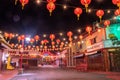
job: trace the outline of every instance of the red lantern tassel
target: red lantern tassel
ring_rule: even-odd
[[[80,15],[78,13],[77,18],[78,21],[80,16]]]
[[[22,5],[22,11],[24,8],[25,4],[23,2]]]
[[[52,10],[49,10],[50,16],[52,16]]]
[[[100,20],[101,23],[102,20],[102,16],[99,16]]]
[[[18,0],[15,0],[15,5],[17,5]]]
[[[88,10],[88,4],[85,4],[86,12],[87,14]]]

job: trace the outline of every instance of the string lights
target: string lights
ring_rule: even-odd
[[[55,8],[55,6],[61,6],[64,8],[62,9],[67,9],[68,7],[70,8],[74,8],[74,12],[76,16],[77,15],[79,21],[80,14],[82,14],[82,10],[86,10],[87,13],[91,13],[92,11],[96,11],[96,15],[100,18],[100,23],[101,21],[101,19],[104,14],[104,13],[108,13],[108,14],[112,11],[110,10],[115,10],[115,13],[113,13],[117,16],[120,15],[120,9],[106,9],[101,10],[97,9],[92,9],[88,8],[88,6],[91,2],[91,0],[80,0],[81,4],[85,6],[85,8],[81,8],[74,6],[72,6],[64,4],[65,5],[61,4],[57,4],[56,1],[57,0],[45,0],[47,1],[40,0],[36,0],[37,5],[38,4],[42,3],[42,2],[47,4],[47,6],[46,6],[50,13],[50,16],[52,12]],[[49,50],[51,49],[51,50],[55,50],[55,46],[57,46],[57,48],[59,43],[60,48],[59,46],[60,49],[63,48],[64,45],[68,45],[68,42],[64,42],[66,41],[66,38],[58,39],[56,41],[55,37],[57,33],[58,34],[57,32],[56,34],[52,34],[52,36],[50,36],[51,41],[50,43],[47,39],[41,40],[40,41],[41,37],[42,36],[36,35],[32,38],[30,40],[31,45],[36,41],[37,43],[39,40],[39,44],[42,44],[39,47],[41,48],[39,49],[44,48]],[[14,46],[18,46],[19,49],[22,46],[20,45],[19,45],[21,40],[23,40],[23,38],[18,35],[20,34],[6,33],[5,31],[4,36],[7,41],[8,38],[11,39],[15,37],[17,37],[18,41],[18,44],[14,45],[16,44],[11,43],[12,48]],[[72,31],[69,31],[67,34],[67,36],[70,38],[68,39],[70,43],[71,42],[73,41],[73,38],[75,39],[79,38],[77,36],[72,37],[74,36],[73,35]],[[18,1],[20,1],[22,5],[22,10],[27,3],[28,5],[29,0],[15,0],[15,4],[17,4]],[[117,2],[116,0],[112,0],[113,4],[117,5],[120,8],[120,0]],[[88,26],[87,25],[86,30],[90,35],[91,30],[92,32],[92,27]],[[107,20],[105,20],[104,24],[105,26],[109,26],[111,22]],[[79,39],[81,40],[81,44],[82,42],[82,40],[83,36],[81,35],[80,34]],[[42,34],[43,38],[47,38],[47,34],[43,34],[43,36]],[[49,47],[51,48],[48,49],[49,48],[45,46],[48,44],[49,44],[53,45]],[[31,47],[29,44],[27,47],[27,49],[31,49]],[[59,33],[60,38],[62,35],[63,37],[63,33]],[[81,31],[79,28],[78,30],[79,34]],[[72,44],[69,44],[69,46],[72,46]],[[97,30],[100,32],[100,29]],[[99,26],[99,25],[100,24],[96,25]],[[57,45],[54,44],[57,43]],[[25,35],[24,38],[25,40]],[[38,47],[37,48],[38,50]]]

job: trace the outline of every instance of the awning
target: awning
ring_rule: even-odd
[[[2,46],[7,49],[11,49],[9,46],[3,43],[1,43],[1,47]]]
[[[74,56],[74,58],[83,57],[84,54],[82,54]]]
[[[95,54],[98,52],[96,51],[92,51],[94,52],[88,52],[84,54],[89,55]]]

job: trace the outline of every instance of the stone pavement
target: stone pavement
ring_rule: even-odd
[[[99,74],[103,74],[107,76],[105,77],[115,80],[120,80],[120,72],[93,72]]]
[[[5,71],[1,71],[0,74],[0,80],[8,80],[12,78],[13,77],[18,74],[18,70],[3,70]]]
[[[120,72],[83,72],[77,71],[77,72],[72,70],[68,70],[54,69],[53,68],[49,69],[45,68],[46,69],[42,68],[44,69],[31,70],[26,72],[22,75],[16,75],[18,74],[18,70],[7,70],[0,72],[0,80],[17,80],[22,78],[22,80],[26,80],[27,77],[28,78],[32,78],[29,80],[35,80],[31,77],[33,76],[34,78],[36,75],[36,78],[38,78],[37,80],[44,80],[44,78],[41,78],[43,77],[44,77],[53,77],[49,75],[55,75],[53,74],[55,74],[58,79],[59,77],[62,78],[58,80],[68,80],[66,77],[69,76],[69,80],[79,80],[79,79],[84,80],[120,80]],[[38,77],[37,77],[37,75],[40,76],[40,75],[43,76],[40,78]],[[44,75],[47,74],[48,74],[48,75]],[[54,77],[56,76],[52,76]],[[27,79],[28,80],[30,79]]]

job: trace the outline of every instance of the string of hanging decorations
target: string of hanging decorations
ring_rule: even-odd
[[[29,44],[26,48],[24,45],[26,51],[28,49],[30,50],[35,48],[33,47],[32,49],[31,46],[32,45],[34,44],[32,43],[36,43],[35,42],[40,44],[40,45],[39,47],[38,45],[35,46],[36,49],[40,50],[40,47],[41,46],[42,46],[42,50],[41,48],[42,51],[46,51],[47,49],[47,51],[52,50],[61,50],[69,45],[67,43],[67,46],[65,46],[65,42],[64,42],[61,40],[55,37],[57,36],[54,34],[50,34],[49,37],[51,40],[51,42],[50,42],[46,39],[40,40],[41,37],[39,35],[35,35],[34,37],[30,39],[30,41],[31,45],[30,45]],[[107,27],[109,26],[111,22],[110,20],[106,20],[102,21],[102,17],[104,16],[104,11],[106,10],[98,9],[94,9],[97,10],[96,13],[96,14],[99,18],[101,23],[101,20],[106,28]],[[56,0],[47,0],[47,4],[46,6],[49,11],[50,15],[50,17],[52,13],[55,8],[56,2],[55,4]],[[119,7],[119,9],[116,9],[114,13],[117,17],[118,16],[120,15],[120,0],[112,0],[113,4]],[[74,12],[78,19],[79,21],[79,18],[82,13],[82,11],[84,8],[77,7],[77,9],[75,6]],[[18,42],[18,46],[16,47],[19,49],[22,47],[24,47],[20,44],[19,43],[22,41],[24,41],[26,36],[24,35],[18,35],[17,38]],[[91,2],[91,0],[80,0],[81,4],[85,6],[86,12],[88,12],[88,7]],[[18,1],[20,1],[21,5],[22,5],[22,9],[24,9],[25,5],[28,4],[29,0],[19,0],[15,0],[15,4],[17,4]],[[72,31],[68,31],[66,35],[67,35],[69,39],[68,40],[71,45],[73,40],[73,39],[72,35],[73,37],[73,33]],[[4,36],[7,41],[8,37],[9,39],[10,40],[15,37],[15,35],[11,33],[4,33]],[[86,33],[87,31],[89,35],[92,31],[92,27],[91,26],[87,26],[86,29]],[[81,42],[82,38],[83,40],[83,35],[78,35],[78,36]],[[51,45],[51,46],[49,49],[47,45],[49,42]],[[13,47],[16,45],[12,43],[11,46]],[[59,47],[57,46],[56,48],[56,44],[60,46]],[[100,32],[100,30],[98,27],[98,31]]]
[[[74,8],[74,13],[77,17],[77,20],[79,20],[79,18],[82,13],[84,9],[86,10],[86,14],[87,13],[90,11],[89,6],[91,2],[91,0],[80,0],[80,4],[82,4],[85,8],[84,8],[73,6],[67,6],[73,8]],[[98,16],[100,20],[101,23],[102,18],[104,15],[106,10],[109,12],[111,12],[107,10],[115,10],[115,14],[115,15],[119,15],[120,14],[120,0],[112,0],[112,3],[118,7],[119,9],[116,10],[116,9],[91,9],[96,11],[96,16]],[[56,5],[63,6],[63,4],[59,4],[55,3],[57,1],[55,0],[47,0],[45,1],[41,0],[38,2],[41,2],[46,3],[46,7],[48,10],[50,14],[51,17],[53,11],[55,10],[56,6]],[[27,5],[29,2],[29,0],[21,0],[15,0],[15,5],[16,5],[18,1],[20,1],[21,5],[22,5],[22,9],[24,9],[25,5]]]
[[[32,50],[47,51],[62,50],[67,47],[69,47],[69,45],[72,45],[73,38],[72,35],[73,37],[73,32],[71,31],[69,31],[65,34],[68,36],[68,39],[67,43],[62,41],[61,39],[55,37],[57,36],[54,34],[50,34],[49,37],[51,41],[47,40],[47,37],[46,39],[42,39],[41,41],[41,37],[39,35],[35,35],[32,39],[31,37],[29,41],[30,43],[30,44],[26,46],[21,46],[23,45],[19,43],[23,41],[24,41],[26,37],[26,35],[22,35],[16,36],[18,41],[17,45],[17,49],[19,49],[23,47],[24,47],[25,50]],[[11,33],[6,33],[5,31],[4,35],[3,35],[6,40],[9,39],[10,40],[15,37],[15,35]],[[92,27],[91,26],[87,26],[86,29],[86,33],[87,31],[89,35],[90,35],[92,31]],[[109,27],[110,23],[110,20],[106,20],[104,21],[104,25],[105,27],[103,28]],[[81,40],[79,41],[81,42],[84,36],[85,35],[79,34],[77,38],[77,39]],[[14,43],[13,43],[10,44],[14,49],[15,45]],[[101,32],[101,30],[99,27],[97,31],[100,32]],[[40,44],[35,46],[34,45],[34,44],[33,43],[39,44],[38,43]],[[50,46],[49,48],[47,44],[51,45],[50,44],[52,45]],[[35,47],[32,47],[33,46]]]

